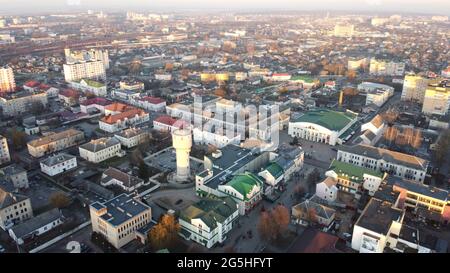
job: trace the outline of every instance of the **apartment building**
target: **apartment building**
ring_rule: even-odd
[[[74,169],[77,167],[77,161],[76,157],[65,153],[59,153],[61,154],[53,155],[45,159],[40,162],[40,167],[42,172],[50,176],[54,176]]]
[[[428,78],[422,76],[416,75],[406,75],[404,79],[402,92],[401,96],[401,100],[404,101],[411,101],[422,104],[424,100],[425,96],[425,92],[428,86],[429,80]]]
[[[60,151],[65,149],[76,145],[84,141],[84,132],[73,129],[69,129],[57,133],[53,133],[49,135],[33,140],[27,143],[28,150],[29,154],[36,158],[41,157],[45,155]]]
[[[0,170],[0,178],[5,180],[9,182],[17,189],[25,189],[29,188],[28,178],[26,170],[20,166],[16,164],[13,164],[8,166],[1,169]]]
[[[34,92],[23,91],[7,94],[3,94],[0,98],[0,106],[3,112],[3,115],[8,116],[17,116],[28,112],[31,106],[34,102],[38,102],[43,103],[44,107],[48,105],[48,100],[47,93],[42,91]]]
[[[66,61],[67,63],[72,62],[93,61],[93,60],[100,61],[103,63],[105,69],[109,69],[110,63],[109,58],[109,54],[108,50],[95,49],[76,51],[72,51],[71,49],[67,48],[65,50],[65,55]]]
[[[30,198],[24,195],[8,191],[4,186],[0,186],[0,227],[4,230],[11,228],[14,225],[24,221],[33,217],[33,212],[32,210]]]
[[[14,75],[12,68],[8,67],[0,67],[0,91],[1,93],[6,92],[14,92],[16,88],[16,85]]]
[[[125,147],[129,149],[133,147],[137,146],[145,141],[149,139],[149,134],[146,130],[139,128],[129,128],[119,132],[115,133],[114,137],[118,139],[123,147]]]
[[[383,60],[378,60],[374,58],[373,57],[370,61],[369,69],[369,73],[373,75],[382,76],[403,76],[405,72],[405,63],[403,62],[398,62]]]
[[[430,83],[426,89],[423,104],[422,111],[424,114],[431,115],[445,116],[449,112],[450,106],[450,80],[443,80],[439,79]]]
[[[64,74],[66,82],[74,82],[83,79],[103,79],[106,77],[106,73],[104,65],[101,61],[85,61],[72,63],[68,63],[63,65]]]
[[[7,140],[5,137],[0,135],[0,164],[3,164],[11,161],[10,153],[9,152],[9,148]]]

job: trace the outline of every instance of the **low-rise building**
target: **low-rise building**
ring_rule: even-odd
[[[113,133],[131,126],[143,123],[149,121],[149,114],[142,110],[131,106],[127,106],[127,107],[118,113],[110,114],[105,113],[105,117],[102,118],[99,122],[99,127],[104,131],[108,132]]]
[[[380,200],[372,197],[371,199],[354,225],[351,244],[353,249],[362,253],[383,253],[387,245],[393,242],[394,238],[399,236],[403,221],[404,213],[401,209],[394,208],[390,202]]]
[[[357,122],[357,114],[349,111],[343,112],[334,111],[327,109],[315,109],[307,112],[296,118],[290,120],[288,132],[291,137],[296,137],[315,142],[326,143],[333,146],[337,144],[342,144],[349,135],[350,137],[352,126]]]
[[[181,119],[176,119],[171,117],[167,115],[162,115],[164,116],[160,116],[153,120],[153,126],[155,130],[163,132],[171,132],[177,129],[185,128],[185,127],[190,125],[189,123]]]
[[[292,177],[294,173],[298,172],[303,167],[304,161],[304,153],[303,149],[297,146],[290,145],[286,143],[282,143],[278,148],[278,149],[275,153],[275,158],[273,161],[283,168],[285,181],[289,181]]]
[[[130,192],[134,191],[145,184],[144,180],[121,171],[113,167],[109,167],[108,169],[103,172],[100,183],[104,187],[108,186],[115,185],[121,188],[125,191]]]
[[[59,209],[55,208],[51,210],[38,215],[26,221],[12,227],[8,232],[10,236],[17,244],[22,245],[26,240],[31,239],[50,231],[60,225],[64,222],[64,217]]]
[[[428,161],[415,156],[410,155],[385,149],[362,144],[357,144],[359,145],[349,146],[343,145],[338,148],[337,160],[358,166],[368,168],[376,171],[387,172],[388,174],[409,180],[412,180],[423,183],[426,176],[428,165]]]
[[[112,102],[111,101],[104,98],[98,97],[95,98],[87,99],[80,103],[80,109],[82,113],[87,113],[89,114],[98,111],[103,114],[105,113],[105,107],[112,104]]]
[[[106,138],[100,138],[89,142],[80,146],[79,149],[80,157],[90,162],[99,163],[113,157],[117,156],[121,156],[123,153],[120,142],[114,137],[109,138],[105,137]]]
[[[223,243],[227,238],[227,234],[232,230],[239,215],[238,207],[235,201],[229,197],[218,199],[204,199],[182,210],[179,219],[179,223],[181,228],[180,235],[188,240],[194,241],[208,248],[212,247],[218,243]]]
[[[33,215],[30,198],[24,195],[7,190],[6,187],[0,186],[0,226],[4,231],[10,228],[14,225],[24,221],[31,218]]]
[[[80,90],[84,92],[92,93],[96,96],[106,96],[107,94],[107,89],[106,84],[102,83],[102,82],[90,79],[79,79],[81,80],[76,80],[69,83],[69,84],[72,88]]]
[[[41,157],[45,155],[60,151],[65,149],[76,145],[84,141],[84,132],[73,129],[69,129],[57,133],[53,133],[49,135],[33,140],[27,143],[28,150],[29,154],[36,158]]]
[[[387,174],[380,171],[376,171],[372,169],[366,168],[335,160],[333,160],[328,170],[325,175],[332,178],[337,182],[337,186],[341,191],[348,192],[355,195],[358,198],[363,190],[367,191],[372,197],[378,189],[381,183],[387,178]]]
[[[40,162],[40,167],[42,172],[50,176],[54,176],[74,169],[77,167],[77,158],[74,156],[64,153],[59,153],[61,154],[53,155],[45,159]]]
[[[123,147],[130,148],[137,146],[147,140],[148,140],[149,135],[148,131],[145,130],[140,128],[129,128],[119,132],[115,133],[114,137],[118,139]]]
[[[31,105],[36,102],[41,103],[45,108],[48,103],[47,93],[39,91],[37,92],[20,91],[22,92],[9,93],[5,93],[0,96],[0,106],[2,110],[3,115],[8,116],[18,116],[27,113],[29,110]]]
[[[16,164],[13,164],[8,166],[1,169],[0,168],[0,173],[1,177],[7,181],[11,182],[13,186],[17,189],[25,189],[29,188],[28,178],[26,170],[20,166]]]
[[[90,214],[93,232],[97,232],[106,238],[105,239],[118,249],[129,243],[136,238],[136,232],[147,225],[151,222],[152,213],[151,208],[140,201],[132,197],[132,194],[120,194],[112,199],[102,203],[96,202],[90,205]]]
[[[336,211],[333,209],[309,199],[292,207],[292,216],[295,222],[299,223],[302,221],[304,221],[312,223],[316,223],[324,226],[328,228],[335,219]]]
[[[134,101],[135,105],[148,111],[158,112],[162,112],[165,111],[166,105],[166,101],[160,98],[155,97],[145,96],[146,97],[138,98]]]
[[[383,135],[385,131],[387,126],[383,119],[380,115],[377,114],[370,122],[366,123],[361,126],[361,132],[363,132],[361,136],[358,137],[361,139],[362,144],[370,145],[374,145]]]
[[[326,177],[324,180],[316,184],[316,188],[315,195],[320,198],[326,201],[332,202],[336,201],[338,192],[337,181],[337,180],[331,177]]]

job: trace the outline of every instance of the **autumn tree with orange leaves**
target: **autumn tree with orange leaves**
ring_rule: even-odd
[[[180,227],[179,223],[176,221],[174,216],[172,215],[165,214],[161,219],[158,224],[153,227],[149,233],[148,238],[149,236],[149,241],[152,247],[156,250],[167,248],[173,246],[176,241]]]

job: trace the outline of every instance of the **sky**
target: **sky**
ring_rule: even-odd
[[[450,0],[313,0],[315,1],[307,0],[0,0],[0,13],[7,13],[22,14],[55,11],[74,11],[90,9],[117,10],[139,9],[160,10],[184,10],[188,9],[217,10],[302,10],[308,11],[313,10],[327,11],[386,12],[404,13],[405,12],[450,15]]]

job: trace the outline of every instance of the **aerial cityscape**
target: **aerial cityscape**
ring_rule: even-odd
[[[429,5],[413,0],[405,13],[380,1],[365,1],[365,6],[351,10],[351,0],[343,1],[343,11],[318,5],[308,10],[295,9],[291,1],[261,1],[267,8],[251,10],[252,0],[242,1],[243,11],[239,11],[238,1],[230,1],[234,9],[199,1],[190,8],[188,1],[169,1],[166,10],[161,0],[138,8],[140,1],[130,1],[130,8],[111,0],[111,6],[100,0],[87,7],[79,0],[61,1],[42,1],[42,10],[24,1],[6,1],[0,15],[0,254],[5,253],[170,253],[268,254],[305,253],[448,253],[450,238],[450,11],[448,2],[431,1]],[[206,261],[195,266],[214,267]]]

